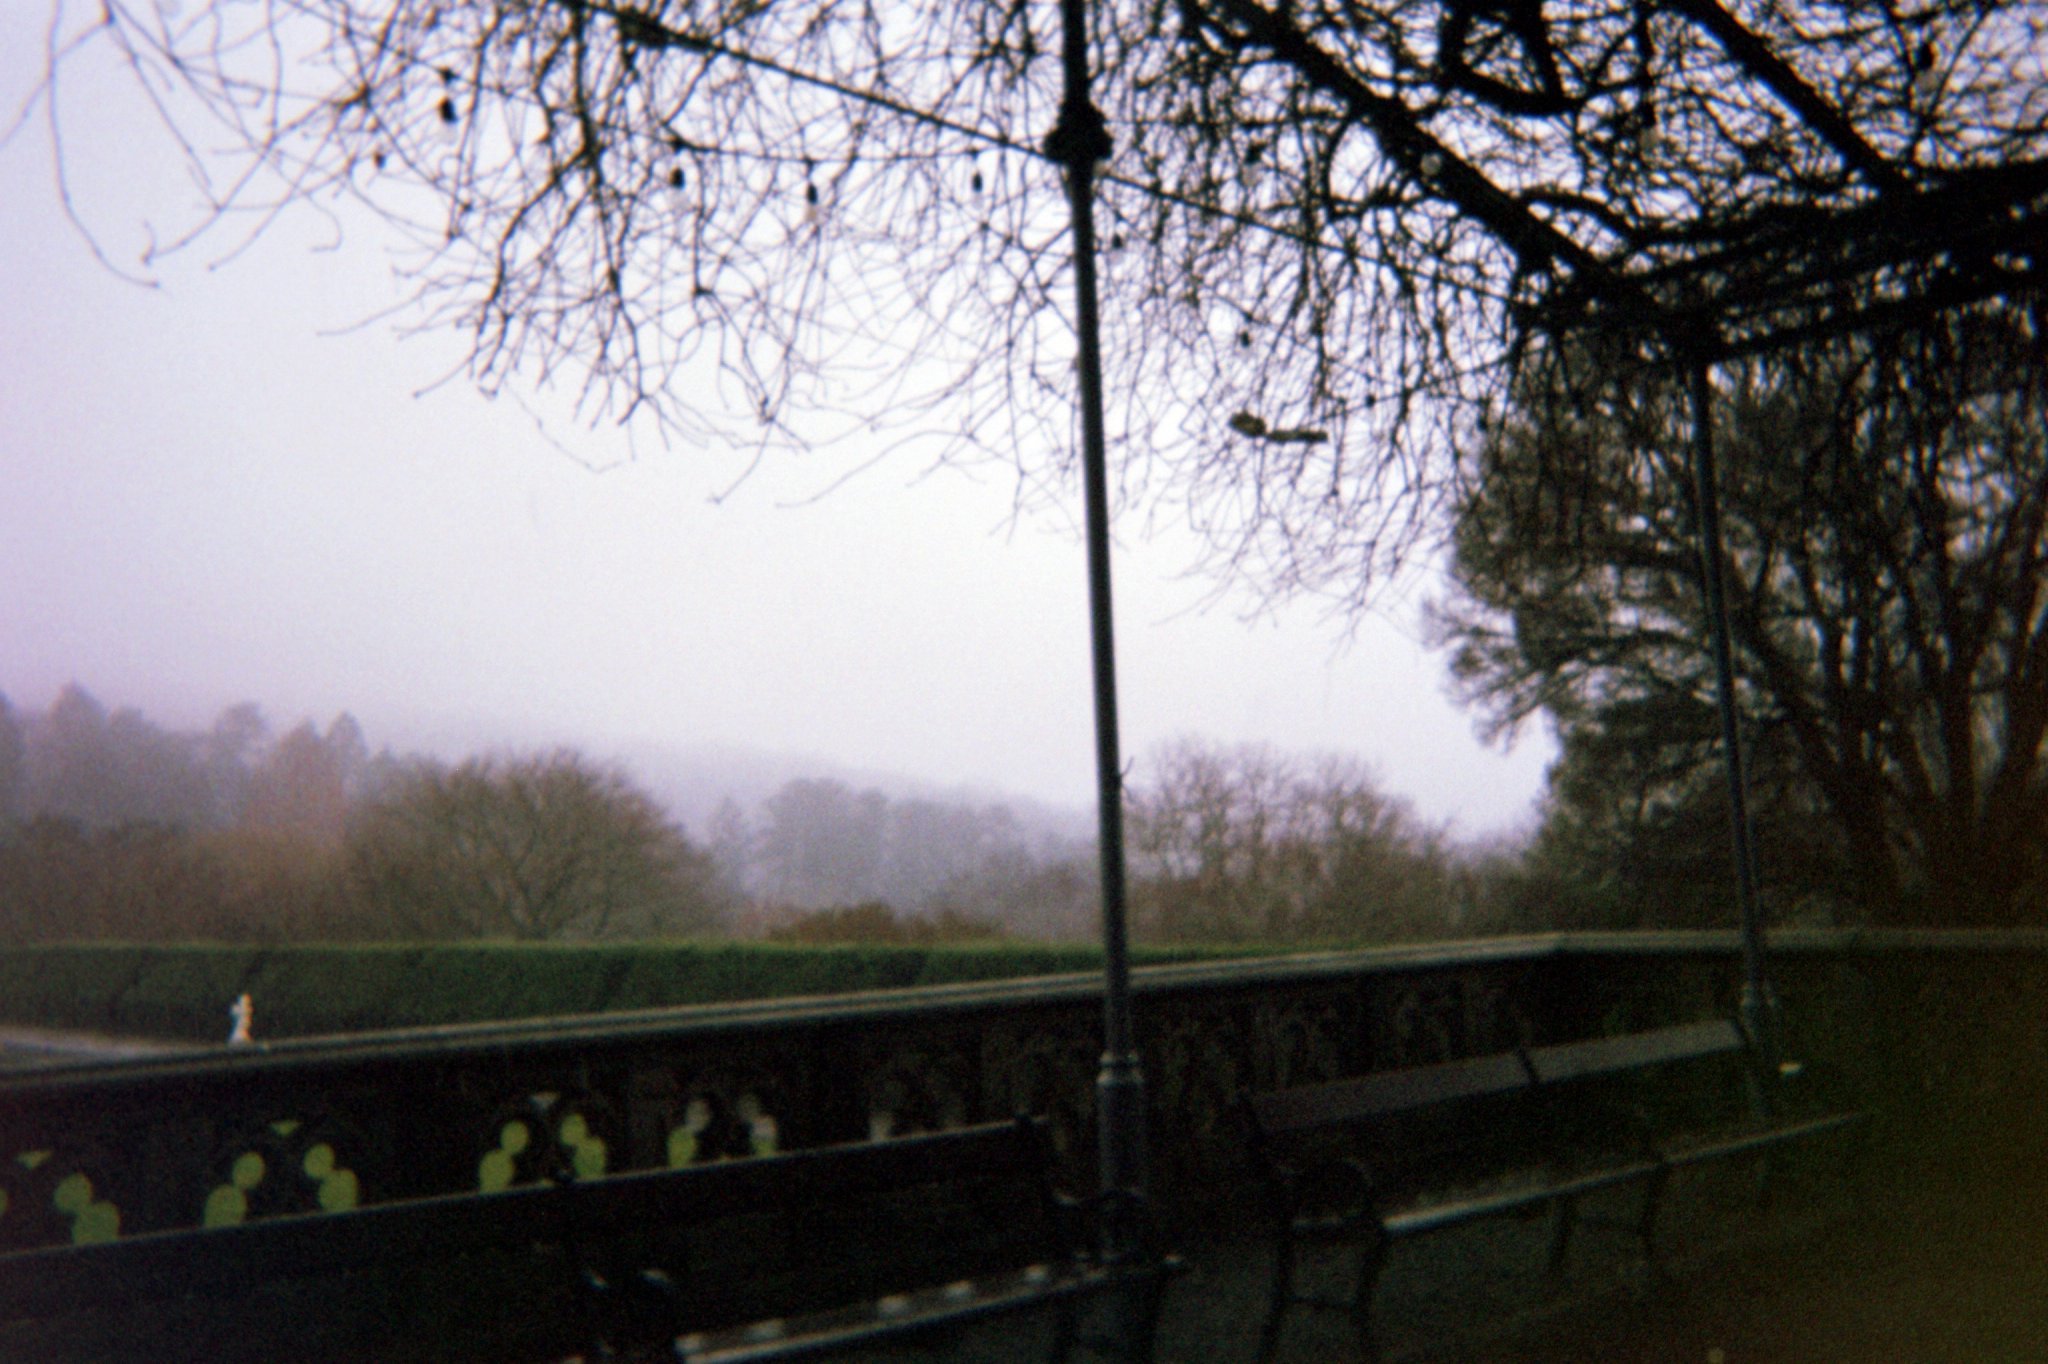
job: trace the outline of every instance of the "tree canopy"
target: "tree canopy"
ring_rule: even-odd
[[[1163,747],[1149,758],[1147,778],[1131,793],[1132,839],[1137,878],[1134,900],[1140,932],[1161,941],[1362,942],[1482,931],[1499,925],[1476,922],[1472,877],[1443,830],[1424,825],[1404,800],[1387,794],[1363,763],[1332,756],[1297,758],[1260,747],[1221,747],[1184,739]]]
[[[1256,0],[1108,0],[1093,7],[1096,90],[1114,145],[1100,193],[1114,422],[1125,482],[1184,508],[1225,568],[1274,591],[1330,589],[1352,599],[1404,555],[1522,361],[1559,337],[1596,329],[1630,354],[1737,356],[1807,337],[1883,328],[1986,296],[2039,299],[2041,209],[2048,200],[2048,12],[2040,0],[1930,0],[1878,6],[1827,0],[1401,0],[1265,5]],[[411,235],[420,324],[463,329],[479,384],[553,382],[578,395],[587,416],[760,441],[881,425],[937,431],[949,456],[995,455],[1034,475],[1061,467],[1071,443],[1071,351],[1064,334],[1065,213],[1040,149],[1060,101],[1054,0],[880,4],[829,0],[281,0],[102,5],[66,24],[61,0],[49,98],[60,121],[67,65],[96,45],[129,62],[189,154],[215,216],[237,226],[286,205],[364,203]]]
[[[1719,407],[1729,613],[1739,692],[1781,883],[1848,894],[1868,915],[1983,924],[2039,919],[2048,835],[2048,383],[2039,333],[2009,309],[1989,307],[1899,336],[1854,340],[1723,369]],[[1566,754],[1552,787],[1556,830],[1597,865],[1600,850],[1678,869],[1671,851],[1697,839],[1702,817],[1723,818],[1701,768],[1713,759],[1712,672],[1698,595],[1685,396],[1666,386],[1586,384],[1529,391],[1524,409],[1479,451],[1483,476],[1460,508],[1455,544],[1456,595],[1439,625],[1465,689],[1507,727],[1543,712],[1557,724]]]
[[[358,814],[349,833],[348,858],[357,890],[385,921],[424,936],[498,936],[533,939],[684,935],[715,925],[727,904],[710,861],[630,780],[568,751],[508,758],[475,758],[453,768],[422,762]]]

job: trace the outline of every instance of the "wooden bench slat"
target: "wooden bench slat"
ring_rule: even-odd
[[[1383,1226],[1389,1238],[1399,1239],[1510,1213],[1649,1179],[1663,1168],[1657,1160],[1642,1160],[1578,1174],[1568,1178],[1452,1201],[1422,1205],[1384,1217]]]
[[[1039,1278],[1023,1271],[994,1283],[976,1282],[971,1297],[949,1296],[944,1287],[902,1297],[901,1302],[882,1309],[871,1304],[782,1323],[780,1332],[766,1337],[741,1330],[687,1335],[678,1342],[680,1355],[691,1364],[753,1364],[757,1361],[780,1361],[840,1353],[887,1340],[909,1338],[925,1332],[955,1329],[1040,1304],[1053,1305],[1103,1293],[1124,1277],[1109,1269],[1091,1268]]]
[[[233,1226],[144,1234],[91,1245],[46,1248],[0,1254],[0,1320],[61,1315],[119,1302],[236,1293],[285,1272],[294,1277],[313,1277],[379,1264],[398,1251],[422,1260],[491,1249],[525,1248],[539,1241],[559,1239],[554,1233],[568,1213],[567,1190],[547,1185],[475,1195],[422,1198],[340,1212],[281,1216]]]
[[[1252,1095],[1247,1099],[1262,1130],[1270,1134],[1365,1121],[1435,1105],[1518,1093],[1532,1087],[1531,1073],[1515,1055],[1503,1054],[1375,1073],[1362,1076]]]
[[[671,1170],[620,1173],[577,1185],[576,1212],[583,1225],[597,1232],[645,1222],[652,1216],[662,1220],[699,1220],[800,1203],[815,1197],[845,1198],[890,1189],[953,1183],[975,1172],[1016,1168],[1015,1162],[1028,1156],[1033,1137],[1025,1136],[1017,1123],[1007,1122],[868,1143],[818,1148]]]
[[[1784,1124],[1715,1140],[1675,1145],[1662,1152],[1666,1165],[1677,1168],[1755,1152],[1778,1146],[1811,1139],[1861,1125],[1870,1119],[1866,1112],[1852,1111],[1829,1114],[1818,1118]]]
[[[1551,1085],[1644,1069],[1661,1064],[1743,1052],[1746,1044],[1737,1026],[1730,1020],[1713,1020],[1624,1035],[1528,1049],[1526,1055],[1539,1084]]]

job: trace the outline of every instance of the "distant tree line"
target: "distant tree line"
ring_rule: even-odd
[[[0,697],[0,943],[69,939],[281,941],[310,939],[637,938],[728,933],[796,942],[1090,939],[1098,932],[1099,877],[1092,839],[1001,803],[890,795],[827,778],[790,780],[749,811],[728,798],[695,841],[628,776],[570,751],[473,757],[454,764],[372,748],[350,716],[275,733],[256,704],[230,706],[203,732],[167,731],[132,709],[110,710],[75,684],[42,713],[22,713]],[[1358,763],[1206,746],[1190,739],[1158,751],[1131,790],[1135,926],[1140,938],[1165,942],[1359,942],[1497,929],[1506,857],[1477,855],[1421,821]]]
[[[1166,943],[1294,942],[1339,944],[1491,932],[1516,925],[1516,860],[1510,852],[1464,847],[1419,818],[1360,762],[1338,757],[1295,757],[1262,747],[1225,747],[1188,738],[1162,747],[1137,766],[1127,797],[1133,928],[1142,940]],[[730,801],[711,820],[710,852],[732,880],[748,888],[753,925],[770,938],[794,941],[958,941],[998,935],[1086,939],[1098,933],[1099,883],[1092,839],[1038,831],[1034,836],[1008,807],[892,797],[830,779],[787,782],[750,817]]]
[[[837,779],[804,779],[787,781],[749,814],[733,800],[722,801],[709,824],[709,849],[726,878],[748,891],[750,925],[774,936],[847,941],[865,923],[879,939],[923,940],[985,936],[1000,932],[1035,938],[1087,937],[1094,932],[1098,891],[1093,840],[1032,824],[1003,804],[915,796],[893,798],[874,788],[858,790]]]
[[[1290,942],[1335,944],[1474,935],[1543,924],[1518,921],[1514,853],[1456,843],[1446,829],[1421,821],[1407,801],[1385,791],[1370,768],[1352,757],[1287,755],[1265,746],[1220,747],[1189,739],[1165,746],[1153,755],[1130,793],[1129,814],[1133,915],[1140,936],[1163,942]]]
[[[76,939],[275,941],[402,938],[585,938],[696,934],[720,927],[734,900],[709,857],[623,775],[567,750],[537,755],[473,758],[452,767],[429,758],[370,751],[359,725],[345,713],[322,730],[306,721],[275,737],[256,704],[231,706],[203,733],[172,732],[128,708],[111,711],[74,684],[40,714],[22,713],[0,696],[0,943]]]
[[[202,733],[175,732],[161,728],[131,706],[110,710],[83,687],[72,683],[42,713],[23,713],[0,694],[0,821],[58,820],[91,832],[129,825],[165,825],[205,832],[242,826],[338,837],[346,808],[389,776],[397,761],[387,752],[373,756],[354,717],[342,713],[322,732],[309,721],[275,736],[258,705],[246,702],[229,707]]]

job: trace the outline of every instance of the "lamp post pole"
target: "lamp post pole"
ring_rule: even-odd
[[[1145,1189],[1143,1081],[1131,1025],[1122,785],[1111,591],[1108,494],[1093,202],[1097,166],[1108,158],[1112,145],[1104,120],[1090,97],[1086,0],[1062,0],[1063,97],[1056,124],[1043,145],[1046,155],[1062,167],[1071,210],[1087,560],[1093,669],[1103,941],[1105,950],[1104,1045],[1097,1085],[1101,1187],[1108,1207],[1104,1252],[1115,1260],[1138,1251],[1130,1215]]]

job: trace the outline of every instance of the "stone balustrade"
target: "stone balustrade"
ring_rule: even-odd
[[[1050,1118],[1071,1188],[1092,1185],[1094,1085],[1100,1046],[1100,983],[1085,976],[867,995],[316,1039],[29,1072],[0,1078],[0,1248],[17,1248],[505,1185],[559,1174],[649,1168],[969,1123],[1029,1110]],[[1238,1180],[1241,1150],[1232,1101],[1242,1091],[1734,1011],[1741,970],[1732,933],[1549,935],[1140,970],[1133,985],[1149,1107],[1152,1192],[1171,1218],[1200,1220]],[[1905,1142],[1973,1123],[1978,1135],[2027,1123],[2048,1093],[2048,934],[1868,932],[1776,934],[1772,959],[1793,1052],[1837,1060],[1880,1112],[1880,1129]]]

